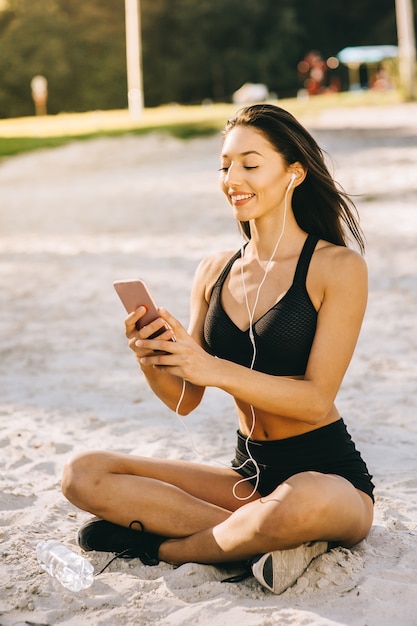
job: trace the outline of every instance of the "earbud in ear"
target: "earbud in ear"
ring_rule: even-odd
[[[289,184],[287,188],[287,192],[291,188],[293,184],[296,179],[296,175],[294,172],[291,177],[290,183]]]

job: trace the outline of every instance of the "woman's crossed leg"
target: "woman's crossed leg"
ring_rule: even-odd
[[[159,558],[169,563],[180,564],[187,562],[216,563],[247,560],[265,552],[290,549],[310,541],[331,541],[347,546],[353,545],[365,537],[372,523],[372,502],[369,496],[358,490],[342,477],[314,472],[305,472],[294,475],[280,485],[269,495],[262,497],[232,469],[174,460],[152,459],[117,453],[92,452],[79,455],[65,467],[62,484],[64,494],[73,504],[101,518],[128,528],[133,520],[140,520],[145,530],[167,538],[159,547]]]

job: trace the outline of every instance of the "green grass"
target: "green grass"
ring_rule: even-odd
[[[54,116],[17,118],[0,120],[0,159],[40,149],[58,147],[73,141],[87,140],[100,137],[114,137],[130,134],[144,134],[152,132],[164,132],[181,139],[205,136],[219,132],[223,127],[226,120],[239,108],[231,104],[216,104],[207,106],[167,106],[144,110],[140,121],[131,119],[127,111],[101,111],[84,113],[62,114]],[[369,91],[358,93],[347,92],[314,97],[306,101],[291,99],[277,101],[278,105],[289,110],[302,121],[306,119],[310,121],[326,109],[347,108],[362,106],[382,106],[401,103],[401,98],[398,92],[377,93]]]
[[[43,148],[53,148],[62,145],[70,140],[68,137],[61,137],[45,138],[39,137],[35,138],[31,137],[8,137],[4,138],[0,138],[0,157],[6,157]]]

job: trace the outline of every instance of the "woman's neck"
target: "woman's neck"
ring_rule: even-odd
[[[292,215],[288,215],[284,228],[271,228],[271,224],[262,224],[251,222],[251,238],[246,251],[245,255],[249,257],[251,256],[262,261],[275,260],[281,257],[285,257],[294,253],[300,246],[304,242],[306,234],[298,225]]]

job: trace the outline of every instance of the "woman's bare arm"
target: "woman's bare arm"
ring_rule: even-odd
[[[271,414],[317,424],[325,418],[333,404],[356,345],[366,306],[367,296],[367,269],[364,260],[356,253],[346,249],[333,247],[331,263],[327,257],[319,267],[324,274],[323,279],[324,287],[321,307],[319,311],[317,328],[305,376],[301,380],[264,374],[210,355],[187,334],[178,322],[167,312],[162,311],[162,316],[173,328],[178,340],[171,355],[145,357],[141,359],[142,364],[152,365],[185,379],[197,387],[214,386],[222,389],[238,400]],[[162,350],[166,342],[156,340]],[[141,347],[148,347],[145,340]]]

